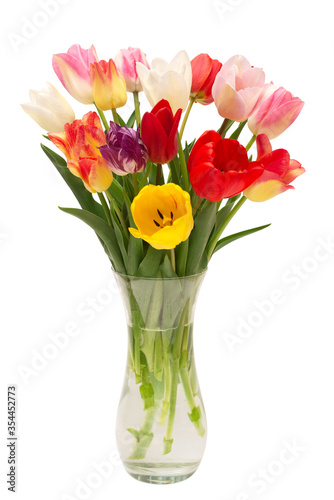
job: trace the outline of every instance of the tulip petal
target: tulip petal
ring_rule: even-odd
[[[294,186],[288,185],[284,182],[280,180],[270,180],[263,183],[256,184],[252,186],[245,190],[243,194],[250,200],[256,202],[261,202],[266,201],[284,192],[289,189],[294,189]]]

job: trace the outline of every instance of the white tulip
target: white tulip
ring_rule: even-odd
[[[64,131],[64,125],[67,123],[72,123],[75,119],[75,115],[72,108],[66,100],[57,90],[54,86],[47,82],[47,88],[43,89],[41,91],[29,90],[30,103],[21,104],[24,111],[45,130],[52,133]]]
[[[150,70],[140,62],[136,62],[136,69],[146,96],[152,107],[156,105],[161,99],[165,99],[169,102],[174,115],[180,107],[183,111],[187,107],[190,95],[192,80],[192,75],[191,64],[188,56],[185,51],[180,51],[170,63],[160,58],[156,58],[152,62]]]

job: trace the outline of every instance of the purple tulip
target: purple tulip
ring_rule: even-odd
[[[143,171],[148,160],[148,150],[140,136],[140,129],[136,130],[129,128],[120,126],[113,122],[110,122],[110,128],[108,131],[106,136],[107,144],[99,147],[102,156],[106,161],[109,167],[115,174],[121,175],[134,174]]]

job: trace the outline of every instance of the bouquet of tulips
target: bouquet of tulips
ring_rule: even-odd
[[[150,66],[144,53],[137,48],[121,49],[113,60],[99,60],[94,46],[86,50],[74,44],[67,52],[53,55],[53,68],[64,88],[79,102],[96,107],[77,120],[66,99],[49,83],[47,90],[30,92],[31,103],[22,105],[24,110],[49,133],[45,137],[64,154],[65,158],[46,146],[41,147],[74,194],[81,208],[60,208],[85,222],[95,231],[115,271],[121,275],[145,278],[181,278],[198,274],[205,270],[214,252],[237,239],[263,229],[266,225],[227,235],[223,234],[228,224],[247,199],[256,202],[262,202],[292,188],[291,182],[305,170],[285,149],[272,149],[271,141],[287,129],[299,115],[304,103],[285,89],[266,82],[263,70],[251,65],[245,57],[236,54],[223,64],[203,53],[190,60],[185,51],[179,52],[170,63],[160,58],[154,59]],[[169,334],[168,342],[154,345],[155,340],[150,337],[143,349],[135,340],[131,356],[137,383],[142,383],[141,394],[146,411],[155,406],[154,389],[157,395],[163,372],[169,378],[168,352],[173,352],[173,334]],[[184,132],[192,107],[211,105],[216,106],[217,114],[222,118],[219,130],[205,130],[197,140],[184,141]],[[151,429],[142,430],[128,429],[140,445],[132,456],[143,458],[151,438]],[[152,109],[141,116],[139,95],[143,91]],[[126,117],[119,111],[126,103],[130,93],[133,99],[133,111]],[[190,415],[199,433],[203,433],[199,413],[194,406]],[[183,330],[176,333],[176,343],[184,347],[187,360],[187,347]],[[238,140],[246,124],[250,131],[248,143],[244,146]],[[168,405],[172,399],[162,397],[164,418],[168,413]],[[171,433],[165,441],[164,454],[171,452]],[[183,372],[181,378],[189,392],[188,372]],[[257,156],[253,158],[248,152],[256,140]],[[154,352],[162,352],[163,359],[154,359]],[[157,307],[157,322],[162,317]]]

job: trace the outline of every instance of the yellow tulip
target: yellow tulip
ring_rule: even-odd
[[[136,238],[140,238],[147,242],[156,249],[172,249],[189,237],[194,225],[192,213],[192,208],[189,194],[176,184],[169,183],[161,186],[149,185],[144,187],[134,199],[131,206],[131,210],[134,221],[138,229],[129,228],[130,233]]]

